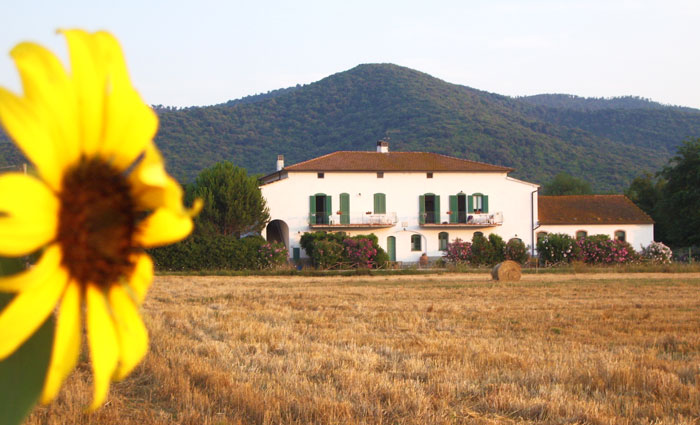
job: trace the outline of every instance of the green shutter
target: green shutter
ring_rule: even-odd
[[[419,199],[419,223],[421,224],[425,224],[425,196],[420,194]]]
[[[330,195],[326,195],[325,200],[324,222],[324,224],[328,224],[329,222],[329,216],[332,212],[332,198]]]
[[[474,195],[469,195],[467,196],[468,206],[468,213],[474,213],[473,196]]]
[[[315,195],[313,195],[309,197],[310,203],[309,222],[310,224],[314,224],[316,223],[315,218],[316,204],[315,199]]]
[[[297,262],[300,260],[300,247],[293,247],[293,259],[296,263]]]
[[[488,197],[487,195],[483,195],[482,197],[483,213],[488,213],[489,211],[488,201]]]
[[[440,197],[439,195],[435,195],[435,206],[434,215],[435,213],[434,223],[438,223],[437,224],[441,223],[440,210]]]
[[[340,196],[340,223],[346,225],[350,223],[349,217],[350,205],[349,194],[343,192]]]
[[[458,219],[458,199],[456,195],[450,195],[449,198],[449,203],[450,213],[449,222],[452,223],[457,223]]]
[[[385,194],[381,193],[375,193],[374,196],[374,213],[377,214],[384,214],[386,213],[386,209]]]

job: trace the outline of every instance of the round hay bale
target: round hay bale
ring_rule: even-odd
[[[501,281],[519,281],[521,277],[521,266],[516,262],[511,260],[507,260],[503,262],[498,264],[493,268],[491,273],[494,280]]]

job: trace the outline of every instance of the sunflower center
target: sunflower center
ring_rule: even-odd
[[[134,267],[131,256],[135,250],[133,238],[136,225],[137,213],[126,177],[112,166],[100,159],[83,159],[64,174],[63,189],[59,196],[61,204],[57,240],[61,245],[63,253],[63,263],[73,279],[84,285],[90,282],[103,286],[107,286],[130,274]]]

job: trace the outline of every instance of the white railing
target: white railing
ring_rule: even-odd
[[[450,214],[446,213],[440,215],[439,220],[433,220],[434,215],[427,213],[424,214],[424,223],[429,224],[459,224],[482,225],[501,225],[503,222],[503,217],[502,212],[495,212],[493,213],[464,213],[458,214],[456,223],[450,221]]]
[[[332,214],[326,219],[320,216],[318,220],[315,214],[311,216],[311,225],[331,225],[335,226],[348,225],[393,225],[397,223],[397,215],[395,211],[390,213],[382,214],[352,214],[342,217],[338,214]]]

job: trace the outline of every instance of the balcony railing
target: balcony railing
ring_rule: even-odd
[[[335,214],[327,215],[322,213],[310,214],[310,226],[315,228],[320,227],[331,227],[335,228],[346,227],[391,227],[397,223],[397,216],[395,212],[383,214],[352,214],[344,215]]]
[[[442,214],[438,217],[432,212],[425,212],[420,226],[438,226],[461,227],[488,227],[502,225],[503,223],[503,216],[501,212],[487,213],[457,213],[456,222],[450,222],[450,213]]]

